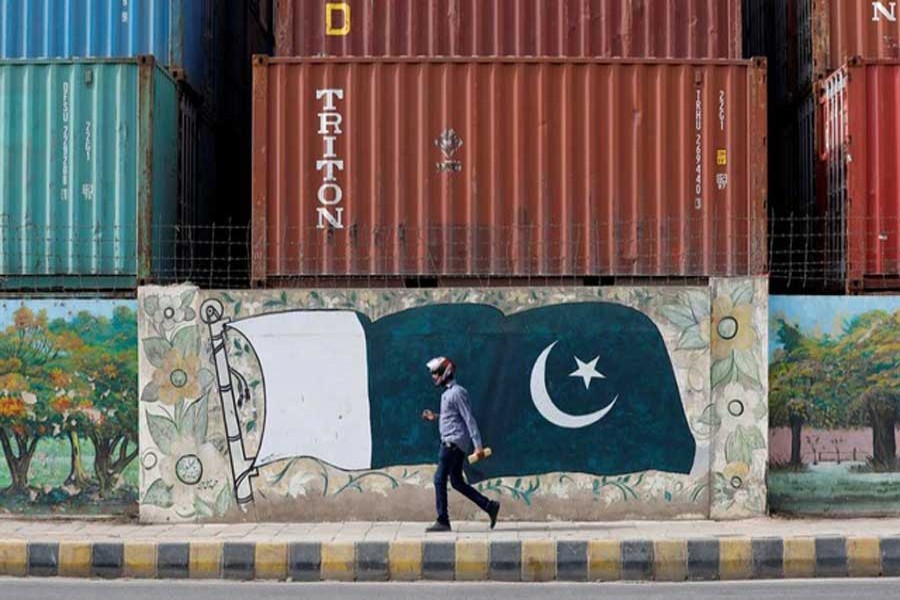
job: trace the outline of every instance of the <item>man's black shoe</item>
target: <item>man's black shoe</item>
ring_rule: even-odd
[[[495,527],[500,508],[500,503],[497,501],[491,501],[487,511],[490,518],[490,528],[493,529]]]
[[[437,521],[426,529],[426,533],[443,532],[447,532],[451,531],[451,525]]]

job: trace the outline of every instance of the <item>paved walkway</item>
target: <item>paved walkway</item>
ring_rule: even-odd
[[[428,540],[575,540],[601,539],[620,540],[636,539],[653,540],[703,538],[756,537],[900,536],[900,519],[784,519],[774,518],[719,522],[706,520],[696,521],[542,522],[520,522],[500,521],[492,532],[485,521],[453,523],[454,532],[428,535],[424,530],[430,523],[412,522],[263,523],[219,524],[171,524],[145,525],[134,523],[118,523],[107,520],[33,520],[0,518],[0,540],[48,541],[83,540],[110,542],[115,541],[149,541],[193,540],[309,542]]]

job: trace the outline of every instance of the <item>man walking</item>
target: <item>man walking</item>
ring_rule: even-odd
[[[437,517],[436,522],[425,530],[429,532],[450,531],[447,494],[447,483],[448,477],[452,487],[489,514],[491,530],[495,526],[500,507],[499,502],[489,500],[466,482],[463,477],[463,461],[473,445],[477,458],[484,458],[485,454],[477,424],[471,410],[467,391],[455,381],[455,365],[447,357],[436,357],[427,362],[435,386],[445,388],[442,394],[439,415],[427,409],[423,411],[422,418],[431,422],[438,420],[441,443],[437,470],[434,477]]]

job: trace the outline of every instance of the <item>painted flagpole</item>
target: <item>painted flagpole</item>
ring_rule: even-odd
[[[235,496],[239,506],[246,512],[248,502],[252,502],[253,498],[251,479],[259,473],[254,466],[255,459],[248,459],[245,453],[232,382],[226,347],[225,329],[231,318],[223,317],[224,310],[221,302],[215,299],[209,299],[201,305],[201,318],[209,327],[214,362],[217,374],[218,389],[224,417]]]

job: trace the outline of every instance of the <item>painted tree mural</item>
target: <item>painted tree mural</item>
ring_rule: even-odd
[[[0,333],[0,442],[10,477],[10,485],[2,493],[8,497],[21,497],[26,502],[56,502],[80,495],[105,500],[123,486],[122,473],[138,454],[137,399],[136,312],[127,306],[117,306],[110,316],[99,316],[85,310],[62,318],[49,318],[47,310],[23,304],[13,312],[11,322]],[[29,480],[35,467],[34,458],[41,441],[61,440],[68,445],[68,476],[37,487]],[[85,451],[88,443],[92,451],[92,466],[85,466]]]
[[[847,325],[844,336],[836,346],[836,350],[842,358],[843,367],[840,378],[853,399],[850,409],[857,422],[863,417],[873,429],[873,467],[877,470],[895,470],[897,466],[895,437],[900,387],[900,312],[873,311],[859,316]]]
[[[60,357],[63,341],[49,332],[46,313],[35,314],[28,308],[23,306],[15,312],[13,322],[0,337],[0,429],[0,441],[12,481],[9,491],[18,494],[27,493],[28,483],[28,473],[38,441],[51,431],[50,395],[47,385],[47,367]]]
[[[122,472],[138,453],[137,408],[136,314],[128,308],[119,307],[110,320],[82,312],[71,323],[88,343],[81,346],[80,351],[68,354],[68,362],[82,389],[86,391],[76,423],[76,432],[90,439],[95,451],[93,466],[101,497],[106,497],[117,482]],[[66,328],[66,322],[59,322],[59,327]]]
[[[814,399],[809,392],[815,373],[815,361],[810,355],[809,345],[797,328],[780,319],[777,336],[783,347],[770,367],[770,425],[775,426],[785,426],[791,429],[791,449],[790,464],[797,467],[801,464],[802,427],[812,419]]]
[[[873,439],[872,468],[876,470],[896,470],[898,464],[896,455],[895,430],[900,409],[900,311],[892,313],[881,310],[873,310],[856,316],[844,322],[841,330],[835,335],[811,335],[802,331],[799,326],[782,319],[777,319],[775,331],[781,347],[773,352],[770,368],[770,404],[771,424],[776,427],[789,427],[791,431],[791,466],[800,466],[801,432],[804,426],[825,429],[848,427],[871,427]]]

